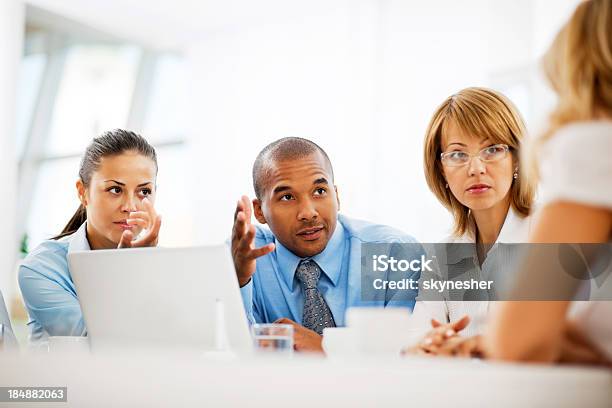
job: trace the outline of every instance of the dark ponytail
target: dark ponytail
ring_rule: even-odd
[[[142,136],[130,131],[119,129],[106,132],[101,136],[93,139],[92,143],[88,146],[81,161],[79,172],[79,176],[85,187],[89,186],[92,174],[99,168],[102,158],[109,156],[118,155],[128,151],[134,151],[153,160],[157,169],[157,159],[155,150]],[[87,219],[87,215],[85,207],[81,204],[60,234],[52,238],[56,240],[76,232],[79,228]]]

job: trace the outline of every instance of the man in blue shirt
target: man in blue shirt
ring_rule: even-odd
[[[247,316],[251,322],[266,323],[275,322],[293,324],[295,333],[295,349],[301,350],[321,351],[321,334],[324,327],[343,326],[346,308],[354,306],[402,306],[412,309],[414,305],[414,296],[402,301],[391,301],[391,296],[376,300],[364,300],[361,291],[361,243],[416,243],[413,238],[391,227],[355,220],[339,214],[339,201],[331,163],[326,153],[317,144],[305,139],[292,137],[281,139],[263,148],[253,165],[253,181],[256,197],[252,202],[253,210],[247,196],[238,201],[232,235],[232,254]],[[252,214],[262,224],[267,224],[269,229],[251,224]]]

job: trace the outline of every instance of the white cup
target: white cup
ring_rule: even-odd
[[[411,325],[410,314],[409,310],[402,308],[349,308],[346,313],[346,322],[347,326],[354,331],[354,339],[360,354],[369,355],[399,355],[401,350],[405,347],[414,344],[422,334],[422,330],[415,328]]]
[[[90,350],[88,338],[83,336],[48,336],[48,349],[50,353],[89,353]]]
[[[327,357],[335,359],[338,358],[345,358],[357,355],[359,354],[359,347],[355,330],[347,327],[331,327],[329,328],[324,328],[323,333],[322,345]]]

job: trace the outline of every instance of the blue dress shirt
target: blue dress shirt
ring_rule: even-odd
[[[91,250],[86,235],[86,222],[75,233],[57,240],[47,240],[42,243],[26,257],[19,269],[19,283],[30,319],[28,325],[30,329],[30,340],[34,342],[44,340],[49,336],[86,336],[86,329],[75,286],[70,274],[67,257],[68,253],[75,251]]]
[[[320,266],[322,272],[318,285],[319,290],[329,306],[337,327],[344,326],[346,309],[353,306],[368,307],[384,307],[389,306],[406,307],[412,310],[415,298],[397,301],[381,299],[364,301],[361,292],[361,243],[417,243],[412,237],[400,231],[387,226],[373,224],[339,215],[336,228],[325,249],[320,253],[311,258]],[[251,323],[270,323],[280,318],[286,317],[302,325],[304,297],[301,287],[294,274],[301,259],[278,242],[270,230],[264,227],[257,226],[255,241],[256,248],[273,242],[276,248],[273,252],[257,259],[255,272],[251,280],[241,290],[246,313]]]

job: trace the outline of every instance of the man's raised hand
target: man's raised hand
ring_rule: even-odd
[[[256,230],[254,225],[251,224],[252,210],[251,203],[248,197],[242,196],[237,203],[234,219],[231,241],[231,249],[233,260],[239,283],[241,287],[247,284],[250,280],[256,269],[256,258],[263,256],[273,251],[275,247],[273,243],[271,243],[259,248],[254,248],[254,242]]]

